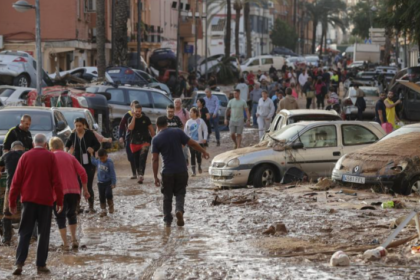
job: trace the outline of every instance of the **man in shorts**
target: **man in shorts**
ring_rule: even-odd
[[[229,101],[226,112],[225,117],[225,126],[229,123],[229,127],[231,135],[231,138],[234,143],[234,150],[241,147],[242,134],[244,126],[244,115],[243,113],[245,109],[247,118],[246,123],[249,127],[250,119],[250,115],[249,110],[247,104],[244,100],[240,99],[240,90],[236,89],[234,92],[234,98]],[[228,113],[230,118],[228,122]]]

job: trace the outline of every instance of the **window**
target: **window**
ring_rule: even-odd
[[[111,99],[107,101],[110,103],[112,103],[125,104],[124,91],[121,89],[108,89],[105,91],[111,94]]]
[[[260,59],[256,59],[252,61],[249,65],[250,66],[259,66],[260,65],[259,60]]]
[[[172,104],[172,102],[166,97],[161,94],[156,92],[152,92],[154,101],[154,108],[161,109],[166,109],[168,105]]]
[[[319,126],[321,127],[316,127],[309,130],[301,135],[300,138],[305,148],[312,148],[333,147],[337,147],[337,135],[335,126]]]
[[[152,105],[150,101],[148,92],[147,91],[139,90],[128,90],[128,94],[130,103],[130,105],[132,101],[136,100],[143,106],[141,107],[152,108]]]
[[[24,91],[20,96],[19,98],[25,100],[27,99],[27,95],[28,95],[30,91]]]
[[[373,143],[377,141],[378,137],[372,132],[366,128],[362,126],[358,125],[343,125],[342,127],[343,141],[344,146],[361,145],[363,145]]]
[[[0,96],[3,97],[10,97],[15,90],[13,89],[6,88],[4,89],[0,89]]]
[[[262,58],[261,60],[263,65],[273,65],[274,63],[272,58]]]

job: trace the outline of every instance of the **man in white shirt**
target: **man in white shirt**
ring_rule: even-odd
[[[240,91],[240,99],[244,100],[246,103],[249,99],[249,88],[247,84],[245,83],[244,78],[240,78],[239,81],[239,85],[238,83],[235,89],[236,89]]]
[[[262,96],[259,100],[258,104],[257,113],[256,113],[260,139],[262,138],[265,132],[269,127],[273,116],[275,112],[275,107],[273,102],[269,97],[268,99],[268,95],[267,91],[263,91]]]

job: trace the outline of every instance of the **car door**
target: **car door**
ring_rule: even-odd
[[[420,120],[420,92],[417,92],[410,88],[406,88],[406,97],[403,101],[403,108],[405,117],[409,120],[416,121]]]
[[[167,106],[173,104],[172,101],[163,94],[159,92],[151,91],[151,95],[153,100],[154,110],[153,121],[151,117],[151,120],[153,124],[155,124],[159,116],[163,116],[166,115],[166,110]]]
[[[335,164],[342,154],[342,148],[339,144],[337,130],[337,125],[321,125],[309,129],[301,134],[295,141],[295,143],[302,143],[304,148],[300,149],[292,150],[286,153],[288,157],[287,160],[288,165],[294,166],[302,170],[311,177],[319,177],[330,176]]]
[[[268,72],[272,64],[273,65],[274,63],[273,58],[261,58],[261,71],[264,72]]]
[[[116,120],[120,120],[129,109],[129,103],[127,99],[126,98],[125,89],[121,88],[109,88],[105,91],[111,95],[111,99],[109,100],[108,101],[110,112],[110,119],[111,121]]]
[[[353,124],[342,124],[340,129],[341,133],[341,137],[339,137],[341,140],[343,148],[343,155],[352,152],[356,149],[362,148],[372,144],[379,140],[379,137],[372,131],[366,127],[361,125]]]
[[[253,71],[255,73],[259,70],[261,69],[260,60],[259,58],[254,58],[249,64],[249,71]]]
[[[139,102],[142,107],[142,113],[143,113],[150,118],[153,123],[152,119],[156,119],[156,113],[153,107],[153,103],[150,96],[150,92],[148,90],[138,89],[129,89],[127,90],[128,94],[129,103],[131,104],[131,102],[135,100]]]

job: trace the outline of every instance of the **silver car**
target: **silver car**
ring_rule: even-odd
[[[95,121],[91,113],[88,109],[81,108],[65,107],[57,107],[56,109],[62,113],[66,120],[69,126],[73,131],[74,127],[75,129],[74,124],[75,119],[80,118],[85,118],[89,126],[89,129],[97,131],[99,130],[99,126],[98,125]]]
[[[159,90],[145,87],[127,86],[121,86],[117,87],[109,86],[94,86],[86,88],[86,92],[93,93],[99,93],[104,92],[110,94],[110,98],[108,101],[110,118],[112,130],[112,135],[114,139],[119,139],[119,125],[122,118],[130,109],[130,103],[136,99],[143,106],[142,112],[150,118],[152,124],[155,124],[158,117],[166,115],[166,109],[168,105],[173,104],[172,100],[167,97],[165,93]]]
[[[362,115],[365,117],[371,117],[371,118],[375,116],[375,108],[376,104],[379,99],[379,91],[378,87],[361,86],[360,88],[365,94],[364,98],[366,103],[366,108]],[[356,91],[354,87],[350,87],[347,92],[346,96],[343,98],[342,105],[342,111],[345,115],[348,120],[357,118],[358,109],[356,106],[356,102],[357,98],[356,95]]]
[[[27,105],[27,97],[29,92],[36,89],[32,88],[23,87],[7,86],[0,86],[0,99],[3,103],[4,104],[10,106],[16,106]]]
[[[0,54],[0,84],[11,85],[22,87],[30,87],[35,88],[37,83],[37,66],[36,62],[33,57],[29,54],[25,52],[19,51],[2,51]],[[42,87],[51,86],[53,85],[52,81],[46,73],[42,71],[43,75],[42,80]]]
[[[213,183],[218,186],[243,186],[252,185],[256,187],[268,186],[275,182],[280,182],[286,171],[292,167],[298,168],[312,178],[325,177],[330,176],[336,162],[341,156],[354,150],[371,144],[384,137],[385,133],[378,123],[351,121],[321,121],[319,122],[302,122],[286,126],[275,133],[270,141],[264,141],[254,146],[226,152],[215,157],[212,162],[209,171]]]

